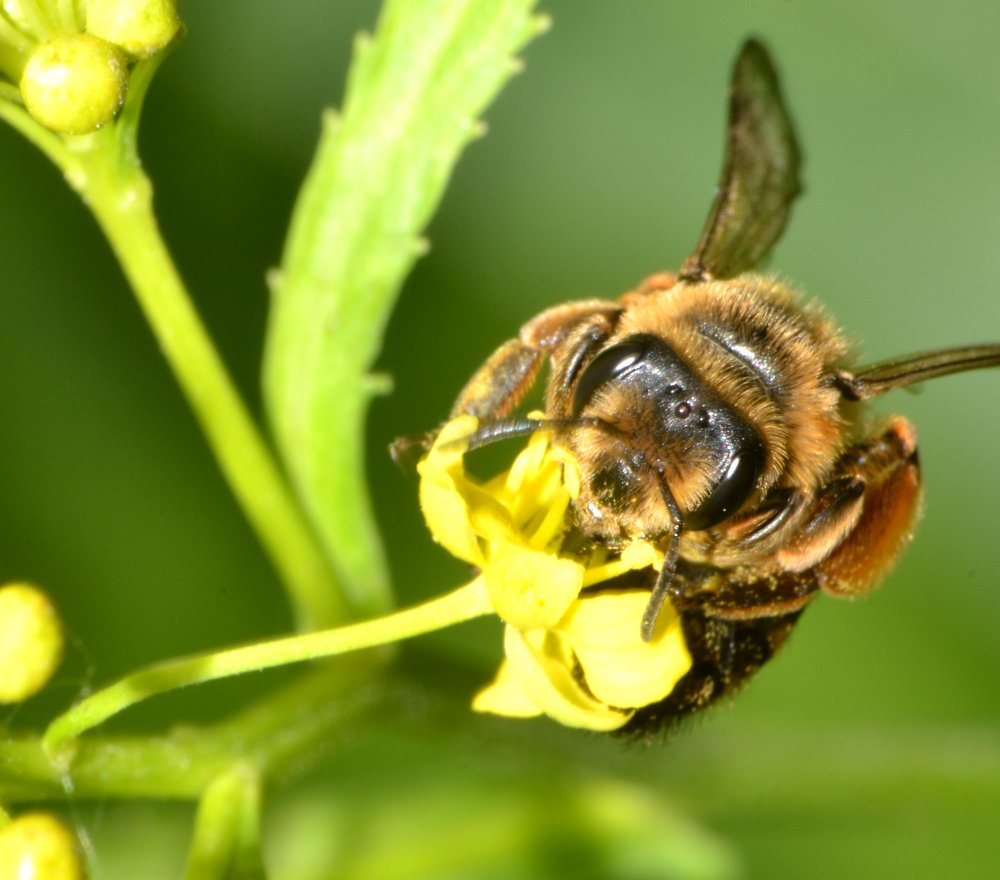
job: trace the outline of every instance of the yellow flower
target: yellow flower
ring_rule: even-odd
[[[476,566],[494,611],[507,623],[504,641],[505,658],[494,681],[474,698],[473,709],[516,717],[547,715],[569,726],[611,731],[626,724],[637,708],[663,700],[692,665],[677,615],[665,607],[654,638],[648,643],[641,638],[640,621],[649,596],[647,589],[601,589],[599,585],[631,570],[652,569],[662,564],[662,555],[648,543],[637,540],[618,555],[596,545],[572,555],[563,549],[570,504],[579,492],[579,472],[571,453],[553,444],[547,430],[536,431],[508,470],[482,484],[466,473],[463,457],[478,420],[462,415],[445,425],[427,456],[419,463],[421,508],[434,538],[454,555]]]

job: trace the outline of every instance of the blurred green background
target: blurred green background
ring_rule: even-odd
[[[356,866],[338,877],[556,877],[993,877],[1000,859],[1000,569],[1000,374],[953,377],[881,403],[918,425],[927,497],[917,539],[885,586],[863,602],[816,601],[784,652],[745,692],[663,743],[643,748],[538,723],[472,717],[464,700],[490,674],[501,649],[496,625],[470,626],[419,641],[402,655],[414,692],[397,710],[330,747],[327,759],[270,803],[269,855],[284,877],[321,877],[336,856]],[[777,59],[806,153],[806,187],[771,265],[827,305],[871,360],[936,346],[1000,339],[1000,8],[997,4],[718,2],[547,0],[554,28],[525,52],[526,66],[488,113],[489,135],[468,150],[429,232],[431,247],[403,291],[378,367],[395,378],[395,391],[372,408],[369,470],[402,604],[435,595],[466,574],[427,539],[417,511],[414,481],[394,468],[384,450],[390,439],[435,425],[472,369],[528,316],[569,298],[616,295],[653,271],[677,266],[696,240],[720,167],[726,80],[737,46],[750,33],[766,39]],[[75,642],[53,693],[5,718],[17,726],[49,717],[85,687],[163,657],[284,632],[291,624],[271,571],[230,496],[92,220],[45,160],[7,128],[0,131],[0,413],[0,579],[34,579],[55,595]],[[278,262],[290,207],[313,150],[322,108],[339,102],[354,33],[376,21],[375,2],[185,3],[188,38],[161,70],[147,104],[141,141],[166,236],[207,322],[247,398],[259,409],[258,371],[267,307],[264,273]],[[108,803],[75,807],[73,815],[95,842],[104,878],[178,876],[191,814],[189,805]],[[662,817],[664,846],[693,855],[673,873],[651,873],[638,844],[621,864],[602,847],[600,809],[573,807],[591,818],[562,826],[555,818],[573,798],[622,805],[613,816]],[[277,676],[226,683],[163,699],[127,715],[116,729],[214,717],[277,682]]]

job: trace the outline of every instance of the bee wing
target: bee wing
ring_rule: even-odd
[[[734,67],[730,90],[729,116],[723,169],[715,199],[695,250],[684,262],[680,274],[683,279],[730,278],[754,267],[767,253],[780,236],[789,215],[791,203],[801,190],[799,175],[801,157],[790,117],[782,99],[777,74],[767,51],[760,42],[750,38],[743,46]]]
[[[1000,366],[1000,342],[975,346],[967,346],[920,353],[890,360],[851,371],[843,371],[835,378],[843,395],[849,400],[864,400],[873,398],[892,390],[937,377],[975,369]]]

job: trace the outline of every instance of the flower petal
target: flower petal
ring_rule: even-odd
[[[567,726],[603,731],[617,730],[628,721],[632,713],[613,708],[595,699],[581,687],[572,674],[572,660],[558,636],[549,631],[540,630],[524,633],[509,625],[505,633],[505,650],[511,673],[530,700],[547,715]]]
[[[639,625],[649,597],[646,591],[633,590],[603,593],[584,597],[574,603],[557,629],[564,635],[582,669],[587,688],[597,699],[614,706],[634,708],[654,703],[668,696],[678,681],[692,666],[678,617],[667,606],[662,610],[654,639],[648,643],[642,640]]]
[[[482,565],[483,557],[477,535],[471,524],[471,513],[464,488],[469,488],[469,482],[465,476],[463,458],[467,444],[460,442],[475,430],[478,423],[473,416],[454,419],[442,429],[430,451],[416,466],[421,478],[419,490],[420,505],[426,522],[435,540],[454,556],[475,565]]]
[[[490,600],[499,617],[508,623],[522,630],[553,627],[562,619],[578,595],[583,583],[584,568],[579,562],[549,554],[511,545],[491,547],[489,564],[484,568],[483,575]]]
[[[620,556],[615,557],[610,561],[593,561],[587,567],[587,571],[584,578],[584,586],[590,586],[617,577],[631,570],[652,567],[658,568],[662,564],[663,554],[645,540],[635,540],[621,552]]]
[[[501,665],[493,682],[478,692],[473,699],[471,708],[475,711],[519,718],[534,717],[541,715],[542,711],[530,698],[521,686],[516,675],[512,672],[510,662],[504,661]]]

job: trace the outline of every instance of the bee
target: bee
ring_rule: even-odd
[[[530,320],[477,370],[458,396],[451,415],[472,414],[481,421],[471,446],[534,431],[540,423],[516,417],[516,411],[548,362],[543,425],[576,456],[581,476],[581,490],[570,511],[571,526],[583,539],[616,550],[641,537],[665,553],[661,570],[626,575],[651,591],[639,628],[648,642],[666,602],[677,611],[694,665],[664,701],[637,711],[630,728],[673,722],[737,689],[775,654],[812,598],[821,592],[844,598],[864,595],[884,578],[909,538],[920,506],[921,483],[915,430],[903,417],[875,420],[863,403],[897,388],[955,372],[1000,365],[1000,343],[923,352],[868,366],[855,366],[844,335],[816,304],[804,302],[790,286],[754,269],[778,240],[799,192],[801,155],[772,61],[761,43],[751,38],[742,46],[732,73],[723,172],[698,244],[677,272],[655,274],[616,300],[586,300],[556,305]]]

